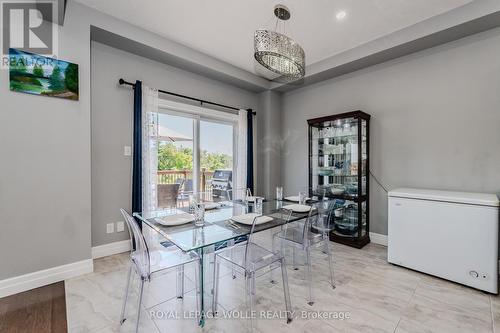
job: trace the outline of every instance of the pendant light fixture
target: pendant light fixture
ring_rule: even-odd
[[[274,14],[277,18],[275,31],[269,30],[256,30],[254,36],[254,56],[257,62],[269,70],[290,80],[297,80],[303,78],[305,74],[305,53],[301,46],[292,39],[285,35],[284,30],[285,22],[290,19],[291,15],[289,10],[285,5],[277,4],[274,9]],[[283,34],[277,31],[282,24],[283,28]]]

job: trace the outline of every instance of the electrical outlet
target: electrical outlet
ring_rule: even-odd
[[[114,233],[114,223],[108,223],[106,226],[106,231],[109,235],[109,233]]]
[[[132,150],[131,146],[124,146],[124,156],[131,156],[132,152]]]
[[[123,232],[124,230],[124,223],[123,221],[120,221],[116,222],[116,231],[119,232]]]

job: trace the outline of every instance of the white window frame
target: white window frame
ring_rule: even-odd
[[[168,114],[191,118],[194,120],[193,123],[193,192],[199,192],[201,188],[200,183],[200,172],[201,168],[200,163],[200,122],[202,120],[232,125],[233,127],[233,153],[232,180],[233,184],[237,184],[236,179],[236,173],[238,148],[238,114],[230,113],[193,105],[173,101],[159,98],[158,106],[159,108],[159,113],[163,113]]]

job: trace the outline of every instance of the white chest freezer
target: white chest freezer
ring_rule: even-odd
[[[497,294],[498,266],[499,200],[495,194],[468,193],[417,189],[403,188],[389,192],[388,209],[388,262],[399,265],[493,293]]]

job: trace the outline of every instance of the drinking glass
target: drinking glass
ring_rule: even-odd
[[[283,206],[283,201],[276,200],[276,210],[281,210],[281,209]]]
[[[317,187],[315,193],[316,191],[317,196],[313,197],[312,199],[314,200],[318,200],[320,197],[323,201],[326,197],[326,188],[322,187]],[[318,195],[319,197],[319,198],[317,197]]]
[[[197,206],[197,200],[195,196],[196,195],[190,194],[188,198],[189,202],[188,211],[190,214],[194,214],[196,212]]]
[[[263,213],[263,198],[261,197],[256,197],[255,199],[254,212],[258,215],[262,215]]]
[[[205,223],[204,219],[205,209],[205,205],[202,203],[198,203],[196,207],[195,214],[195,226],[199,227],[204,226]]]
[[[304,205],[306,204],[307,194],[306,192],[302,191],[300,192],[299,193],[299,203],[300,205]]]
[[[240,189],[236,190],[235,198],[233,198],[233,200],[237,199],[236,200],[246,205],[248,205],[248,189]]]
[[[283,187],[281,186],[277,186],[276,189],[276,200],[282,201],[283,199]]]

